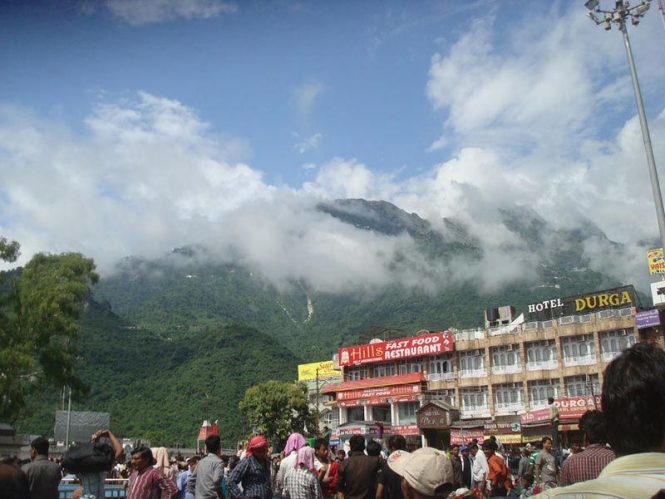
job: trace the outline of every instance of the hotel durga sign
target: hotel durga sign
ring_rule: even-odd
[[[586,313],[595,311],[606,308],[615,307],[634,306],[635,300],[635,292],[633,286],[624,286],[626,287],[611,289],[585,295],[577,295],[572,297],[552,299],[528,305],[528,314],[538,314],[547,311],[552,311],[552,315],[570,315],[578,313]]]

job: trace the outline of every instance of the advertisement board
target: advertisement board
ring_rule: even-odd
[[[339,366],[350,366],[371,363],[405,359],[429,355],[435,355],[453,351],[453,335],[451,331],[443,331],[416,336],[347,347],[342,347],[338,349]]]
[[[333,369],[333,362],[332,361],[325,361],[302,364],[298,365],[298,381],[311,381],[317,379],[317,368],[318,370],[318,380],[342,380],[342,372]]]
[[[578,419],[588,410],[600,409],[601,405],[601,399],[600,395],[595,395],[594,397],[590,396],[586,397],[563,397],[555,400],[555,404],[558,408],[559,412],[560,420],[574,420]],[[536,424],[541,423],[549,423],[550,417],[550,410],[548,406],[543,408],[529,411],[519,417],[522,425]]]
[[[544,319],[563,316],[585,314],[609,308],[636,307],[636,294],[633,285],[598,291],[590,293],[571,296],[564,298],[557,298],[545,300],[528,305],[528,312],[530,319],[534,320],[539,318]]]
[[[655,309],[650,311],[638,312],[636,315],[636,325],[637,329],[643,329],[649,327],[657,326],[661,324],[659,310]]]
[[[450,443],[456,445],[462,445],[470,443],[472,439],[477,439],[478,443],[482,444],[484,440],[484,432],[483,428],[473,428],[469,429],[451,429],[450,436]]]
[[[420,431],[417,425],[413,424],[409,424],[405,425],[393,425],[391,429],[391,433],[396,435],[411,436],[419,435]]]
[[[381,387],[374,387],[355,390],[341,391],[337,393],[337,401],[363,399],[369,399],[373,398],[386,399],[403,395],[412,395],[421,393],[422,389],[421,384],[413,384],[409,385],[405,385]]]
[[[665,258],[663,254],[663,248],[653,248],[646,251],[649,270],[650,274],[665,274]]]

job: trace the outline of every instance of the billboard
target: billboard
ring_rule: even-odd
[[[636,323],[637,329],[643,329],[648,327],[659,326],[661,322],[660,321],[660,317],[659,310],[655,309],[653,310],[638,312],[636,315]]]
[[[646,252],[649,269],[650,274],[665,274],[665,258],[663,254],[663,248],[655,248],[647,250]]]
[[[453,351],[453,332],[445,331],[404,338],[348,347],[342,347],[338,349],[339,366],[348,366],[418,357],[428,355],[435,355]]]
[[[559,415],[561,420],[573,420],[578,419],[588,410],[593,410],[601,407],[601,395],[584,397],[563,397],[555,400],[555,404],[559,410]],[[543,423],[549,423],[550,419],[550,411],[548,406],[540,409],[531,410],[520,416],[520,421],[523,425]]]
[[[650,288],[651,286],[652,300],[654,306],[665,303],[665,281],[658,281],[660,282],[651,283]]]
[[[609,308],[636,307],[636,294],[633,285],[621,287],[598,291],[590,293],[570,296],[571,297],[550,299],[528,305],[528,311],[531,320],[536,320],[544,317],[548,319],[555,317],[590,313]]]
[[[333,369],[333,362],[332,361],[324,361],[298,365],[298,381],[312,381],[317,379],[317,368],[318,370],[318,380],[342,380],[342,372]]]
[[[105,412],[71,411],[69,419],[69,442],[89,442],[91,437],[96,431],[110,428],[110,414]],[[54,432],[55,440],[64,442],[66,440],[67,430],[68,411],[56,411],[55,420],[55,428]]]

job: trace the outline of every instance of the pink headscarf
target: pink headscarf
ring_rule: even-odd
[[[249,440],[247,448],[246,453],[249,456],[253,455],[253,451],[256,449],[263,448],[268,449],[269,445],[267,440],[263,435],[259,435],[254,437]]]
[[[302,467],[308,470],[314,469],[314,458],[315,452],[313,448],[306,446],[299,449],[297,455],[296,467]]]
[[[299,433],[292,433],[287,440],[284,450],[284,456],[287,457],[294,451],[296,451],[305,446],[307,442],[303,436]]]

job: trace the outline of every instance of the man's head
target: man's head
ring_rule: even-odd
[[[135,449],[131,452],[131,460],[133,468],[139,472],[141,472],[153,464],[153,457],[152,452],[150,448],[146,446],[142,446]]]
[[[458,445],[452,445],[450,450],[452,455],[456,457],[458,457],[460,452],[460,449]]]
[[[31,441],[31,458],[35,458],[37,455],[44,456],[48,456],[49,450],[49,443],[47,439],[43,437],[38,437]]]
[[[585,436],[585,440],[587,444],[603,444],[606,442],[605,423],[603,414],[597,410],[589,410],[584,413],[580,419],[579,424],[580,429],[582,430]]]
[[[210,454],[219,454],[221,447],[221,441],[219,435],[209,435],[205,440],[206,451]]]
[[[665,452],[665,351],[655,345],[647,343],[638,343],[625,350],[608,365],[605,371],[602,392],[602,408],[605,421],[607,440],[618,455],[626,455],[649,451]]]
[[[336,458],[338,462],[343,462],[346,457],[346,452],[343,450],[345,449],[338,449],[336,452]]]
[[[579,443],[579,442],[574,441],[576,442],[572,442],[571,445],[570,450],[571,454],[576,454],[582,451],[581,447]]]
[[[397,450],[406,450],[406,441],[404,436],[396,434],[389,437],[387,444],[389,452],[391,453]]]
[[[527,447],[523,448],[521,452],[522,456],[526,457],[530,456],[531,452],[530,448],[525,448]]]
[[[554,404],[554,399],[553,397],[549,397],[548,400],[548,404],[550,405]]]
[[[376,441],[372,439],[368,441],[366,448],[367,455],[376,457],[380,456],[381,452],[381,444],[380,444]]]
[[[321,462],[325,463],[328,462],[329,448],[328,441],[324,438],[317,438],[314,443],[314,449],[316,458]]]
[[[552,448],[553,442],[551,437],[542,437],[542,449],[545,451],[549,452]]]
[[[483,442],[482,448],[485,455],[488,459],[495,453],[497,449],[497,445],[494,441],[490,440]]]
[[[187,459],[187,464],[190,471],[193,472],[198,464],[199,459],[200,458],[196,455],[192,456]]]
[[[478,451],[478,445],[474,443],[472,443],[469,447],[469,451],[471,455],[471,456],[475,457]]]
[[[443,452],[426,446],[411,453],[401,450],[392,453],[388,459],[388,465],[393,471],[402,477],[402,491],[405,499],[418,499],[422,497],[446,497],[452,490],[453,478],[453,469],[450,460]]]
[[[469,453],[470,451],[468,446],[462,446],[460,449],[461,453],[464,458],[468,458],[469,457]]]
[[[353,435],[349,441],[350,450],[356,452],[363,452],[365,448],[365,438],[361,435]]]

